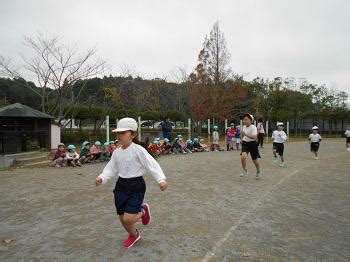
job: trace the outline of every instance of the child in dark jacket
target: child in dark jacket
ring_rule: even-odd
[[[55,153],[54,159],[52,164],[56,167],[63,167],[67,166],[67,160],[65,148],[63,143],[60,143],[59,142],[57,151]]]
[[[90,153],[90,142],[86,141],[84,141],[82,145],[82,147],[80,153],[80,158],[79,160],[81,164],[88,163],[90,163],[92,158],[91,154]]]

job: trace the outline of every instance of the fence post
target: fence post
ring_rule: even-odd
[[[106,130],[106,142],[109,142],[110,140],[110,135],[109,130],[110,132],[109,127],[110,129],[109,115],[107,115],[106,118],[106,128],[105,126]]]
[[[138,140],[141,141],[141,116],[138,116]]]
[[[211,131],[210,126],[211,122],[210,124],[210,119],[208,119],[208,139],[210,142],[210,133]]]
[[[188,139],[191,139],[191,120],[192,119],[188,118]]]
[[[267,120],[266,123],[266,140],[268,143],[269,137],[269,120]]]

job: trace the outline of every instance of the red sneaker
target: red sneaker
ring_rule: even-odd
[[[144,212],[143,216],[141,218],[143,226],[144,225],[148,225],[150,223],[151,219],[151,215],[150,206],[146,203],[145,202],[142,206],[142,208]]]
[[[138,231],[136,229],[137,235],[135,236],[129,236],[124,242],[124,248],[128,249],[132,247],[140,238],[140,235]]]

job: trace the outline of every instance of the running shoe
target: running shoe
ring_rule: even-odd
[[[148,225],[150,223],[151,219],[151,215],[150,206],[146,203],[145,202],[142,206],[142,208],[144,212],[141,218],[143,226],[144,225]]]
[[[140,234],[139,234],[138,230],[136,230],[137,234],[136,236],[129,236],[124,242],[124,248],[128,249],[132,247],[140,238]]]
[[[241,173],[240,172],[240,177],[245,177],[243,176],[247,175],[247,171],[243,169]]]
[[[281,162],[279,165],[280,167],[284,167],[285,166],[285,162]]]
[[[317,160],[320,158],[316,157],[313,159]]]
[[[260,172],[257,172],[256,175],[255,179],[258,180],[260,180],[262,176]]]

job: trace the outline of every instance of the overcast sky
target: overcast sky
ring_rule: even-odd
[[[350,1],[346,0],[243,0],[239,1],[231,0],[147,0],[142,1],[108,0],[1,0],[0,11],[0,55],[10,58],[17,57],[19,53],[26,55],[27,51],[23,45],[23,35],[33,35],[39,31],[49,35],[59,35],[66,44],[77,44],[83,50],[96,46],[100,57],[109,61],[112,67],[112,74],[120,74],[120,65],[127,64],[142,75],[150,77],[163,77],[180,65],[191,71],[195,66],[205,35],[209,33],[215,21],[219,20],[221,28],[225,35],[228,48],[231,53],[230,65],[234,72],[243,74],[247,80],[258,76],[268,78],[281,77],[307,78],[311,82],[350,92]]]

